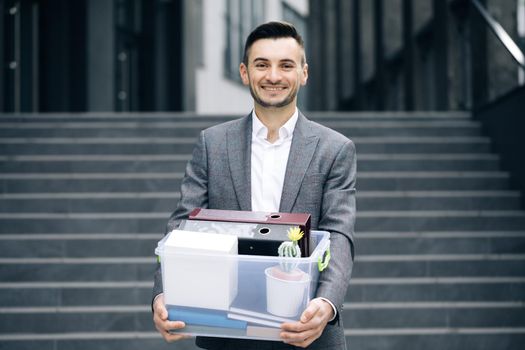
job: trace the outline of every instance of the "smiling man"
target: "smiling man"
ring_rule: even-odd
[[[302,45],[302,41],[298,41],[293,38],[280,38],[279,40],[275,39],[260,39],[252,43],[243,60],[240,66],[240,74],[244,84],[249,86],[251,94],[258,109],[265,108],[284,108],[283,112],[295,109],[297,95],[300,86],[305,85],[308,75],[308,66],[305,61],[305,54]],[[262,97],[266,95],[266,100]]]
[[[312,299],[298,321],[281,325],[281,342],[271,342],[250,340],[197,337],[196,345],[206,349],[293,349],[297,347],[312,349],[346,349],[341,312],[352,269],[355,210],[356,157],[354,144],[343,135],[309,120],[297,109],[297,95],[300,87],[307,83],[308,73],[303,40],[291,24],[283,22],[268,22],[257,27],[246,40],[244,57],[239,69],[243,83],[248,86],[254,101],[254,110],[246,117],[212,127],[201,132],[181,186],[181,198],[167,225],[168,232],[175,228],[196,207],[220,209],[273,212],[294,212],[311,214],[312,229],[330,231],[332,259],[327,269],[320,274],[316,297]],[[185,328],[184,322],[169,321],[163,297],[160,265],[155,276],[153,307],[155,325],[166,341],[175,341],[184,337],[179,334],[172,334],[169,330]]]
[[[267,139],[271,144],[278,136],[278,129],[286,123],[294,115],[296,108],[297,96],[300,86],[305,85],[308,77],[308,66],[305,62],[305,53],[301,36],[277,38],[258,38],[259,35],[253,35],[248,38],[246,45],[247,49],[240,67],[240,73],[243,83],[249,86],[251,94],[254,100],[254,111],[256,116],[268,129]],[[263,31],[260,35],[266,34]]]

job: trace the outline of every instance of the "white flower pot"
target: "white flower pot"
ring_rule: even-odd
[[[266,282],[267,304],[267,311],[274,315],[284,317],[298,317],[306,305],[305,299],[307,296],[307,291],[311,280],[309,275],[301,270],[302,274],[298,280],[296,273],[292,279],[286,279],[285,274],[280,270],[278,274],[272,273],[280,267],[271,267],[266,269],[265,268]]]

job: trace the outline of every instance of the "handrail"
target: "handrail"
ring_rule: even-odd
[[[484,7],[478,0],[471,0],[471,2],[476,8],[481,15],[492,31],[504,46],[509,52],[517,63],[519,64],[521,68],[525,70],[525,55],[519,47],[505,30]]]

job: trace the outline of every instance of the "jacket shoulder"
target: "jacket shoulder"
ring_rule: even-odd
[[[247,122],[247,117],[240,118],[225,122],[209,127],[203,130],[203,133],[207,136],[225,136],[228,131],[233,130],[243,130]]]
[[[313,121],[308,120],[308,127],[311,133],[319,137],[320,142],[333,145],[337,145],[341,146],[348,143],[353,146],[353,141],[346,136],[339,132],[328,127]]]

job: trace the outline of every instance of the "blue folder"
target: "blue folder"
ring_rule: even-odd
[[[247,322],[238,320],[229,319],[225,311],[197,308],[192,308],[168,305],[168,319],[174,321],[182,321],[187,324],[229,328],[242,329],[246,329],[247,325]]]

